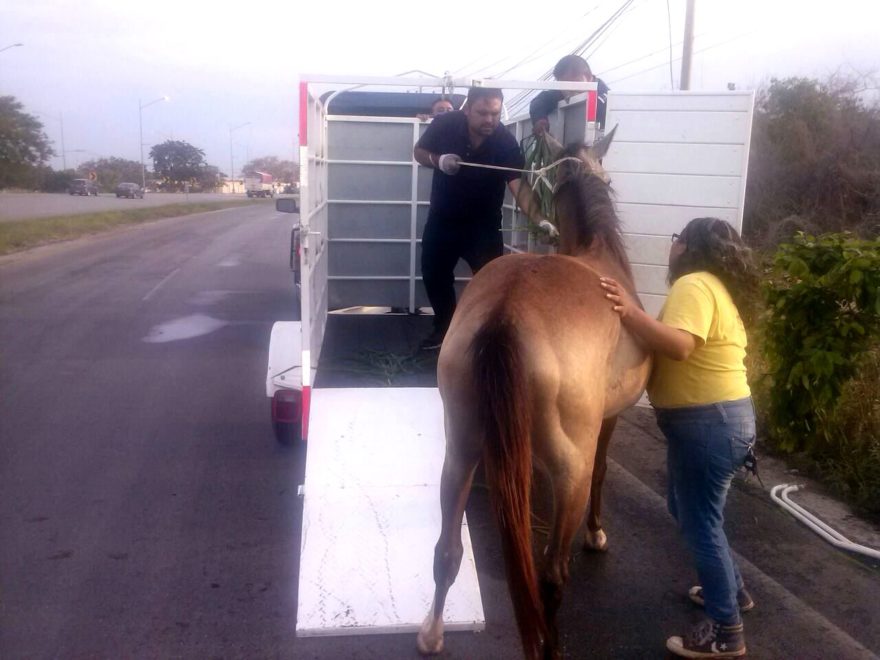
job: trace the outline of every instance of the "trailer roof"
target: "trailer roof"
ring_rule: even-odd
[[[433,102],[442,97],[437,93],[370,92],[354,91],[343,91],[330,100],[330,106],[327,110],[328,114],[343,115],[398,117],[413,117],[421,113],[430,113]],[[462,94],[453,94],[448,98],[457,109],[464,103],[466,96]],[[335,92],[327,92],[321,96],[321,101],[325,102]]]

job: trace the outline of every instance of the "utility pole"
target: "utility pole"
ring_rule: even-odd
[[[230,128],[229,127],[230,148],[230,174],[231,188],[233,195],[235,192],[234,167],[233,142],[233,132],[251,124],[251,122],[246,122]]]
[[[689,90],[690,86],[691,66],[693,49],[695,0],[687,0],[684,34],[682,60],[680,80],[680,90]]]

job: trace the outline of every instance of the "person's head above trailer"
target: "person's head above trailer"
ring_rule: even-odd
[[[432,104],[430,114],[433,116],[452,111],[455,109],[451,101],[444,97],[436,99]]]
[[[554,78],[559,81],[578,82],[592,82],[594,78],[590,67],[586,60],[578,55],[571,54],[563,57],[558,61],[553,70]]]

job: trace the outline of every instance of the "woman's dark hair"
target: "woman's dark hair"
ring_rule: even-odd
[[[682,231],[678,240],[685,245],[685,249],[669,267],[668,280],[670,284],[682,276],[696,271],[706,271],[718,277],[727,289],[742,316],[746,315],[758,283],[757,272],[752,260],[750,248],[746,246],[737,232],[729,223],[717,218],[704,217],[691,220]]]

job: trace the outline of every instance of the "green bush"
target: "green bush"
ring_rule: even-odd
[[[872,348],[861,361],[859,372],[844,386],[840,401],[831,420],[837,439],[835,445],[826,447],[815,457],[820,473],[829,486],[855,504],[880,517],[880,390],[880,340],[876,340]]]
[[[792,243],[781,245],[774,258],[774,275],[765,287],[767,307],[761,328],[766,376],[763,385],[767,398],[767,425],[772,445],[787,453],[802,453],[815,462],[838,490],[880,512],[880,442],[876,435],[878,414],[877,393],[878,331],[880,319],[880,240],[860,240],[847,233],[815,237],[799,233]]]

